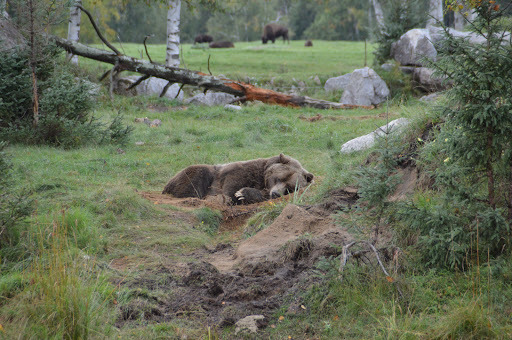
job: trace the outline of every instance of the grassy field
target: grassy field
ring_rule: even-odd
[[[192,211],[172,206],[155,204],[141,197],[139,192],[160,192],[171,176],[185,166],[198,163],[221,163],[273,156],[282,152],[299,160],[315,177],[315,185],[305,194],[304,203],[316,203],[331,189],[354,183],[353,170],[363,163],[369,152],[347,155],[339,154],[340,145],[353,138],[368,133],[386,122],[385,112],[392,119],[403,117],[418,119],[428,114],[433,108],[412,98],[400,97],[374,110],[321,111],[313,109],[294,109],[250,103],[240,111],[230,111],[220,107],[184,106],[180,103],[154,98],[109,98],[104,89],[94,113],[101,121],[108,121],[119,112],[124,115],[124,123],[135,129],[128,145],[94,146],[71,150],[32,146],[12,145],[6,148],[12,162],[16,190],[28,190],[36,206],[27,226],[20,232],[22,243],[12,250],[12,259],[19,255],[20,261],[2,261],[0,281],[0,339],[22,338],[211,339],[215,338],[238,339],[232,326],[222,329],[203,324],[199,315],[190,315],[162,321],[148,321],[147,313],[155,315],[160,305],[179,299],[179,279],[174,276],[179,263],[191,262],[191,255],[218,244],[239,242],[243,230],[216,232],[215,225],[203,226],[200,215],[216,213],[197,209]],[[303,313],[290,313],[287,304],[279,307],[260,337],[275,339],[307,339],[373,338],[404,339],[429,338],[506,338],[512,335],[510,302],[512,290],[507,282],[512,276],[511,263],[502,262],[463,273],[430,270],[406,265],[398,275],[406,299],[397,298],[396,292],[377,270],[352,264],[343,283],[338,278],[338,261],[325,260],[321,283],[298,293],[305,305]],[[254,82],[264,84],[275,78],[285,88],[316,75],[322,80],[362,67],[364,62],[364,43],[314,41],[314,48],[305,48],[302,41],[293,41],[288,45],[278,41],[274,46],[257,43],[236,43],[234,49],[205,50],[183,45],[183,66],[205,72],[209,55],[211,72],[234,78],[250,77]],[[133,122],[138,116],[162,120],[162,126],[154,128]],[[148,46],[153,59],[163,62],[165,46]],[[141,46],[123,44],[127,55],[140,56]],[[320,114],[338,118],[309,122],[301,118]],[[92,73],[103,67],[84,60],[83,65]],[[414,252],[404,255],[413,264]]]
[[[314,47],[305,47],[302,40],[283,44],[282,40],[264,45],[260,41],[252,42],[236,42],[235,48],[219,49],[211,49],[200,44],[196,45],[186,44],[181,45],[181,67],[208,73],[208,59],[212,75],[221,74],[231,79],[247,81],[260,85],[268,82],[273,79],[275,86],[290,87],[293,79],[305,81],[311,86],[320,86],[310,81],[310,77],[318,76],[323,84],[328,78],[345,74],[365,66],[365,42],[329,41],[314,41]],[[132,44],[115,45],[127,55],[148,60],[142,45]],[[148,51],[152,60],[159,63],[165,63],[166,45],[152,45],[148,44]],[[374,45],[367,43],[367,65],[372,66]],[[103,49],[109,49],[104,46],[98,45],[97,47]],[[87,65],[96,62],[84,61]]]

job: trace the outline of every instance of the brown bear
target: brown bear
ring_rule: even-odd
[[[271,40],[273,44],[277,38],[281,36],[283,37],[283,42],[287,40],[289,44],[288,30],[287,28],[278,24],[274,23],[271,23],[264,26],[262,38],[262,43],[265,44],[270,40]]]
[[[312,47],[313,45],[312,41],[310,40],[308,40],[306,41],[304,46],[307,47]]]
[[[197,43],[209,43],[213,41],[213,37],[207,34],[200,34],[196,36],[194,40],[194,44]]]
[[[288,156],[281,154],[273,157],[215,165],[192,165],[177,173],[168,183],[163,190],[162,194],[170,194],[178,198],[191,197],[203,198],[209,195],[222,195],[230,199],[230,204],[247,204],[261,202],[271,198],[276,198],[305,187],[313,181],[313,174],[304,169],[298,161]]]
[[[213,42],[209,44],[209,47],[212,48],[233,48],[235,47],[233,43],[229,41],[216,41],[218,42]]]

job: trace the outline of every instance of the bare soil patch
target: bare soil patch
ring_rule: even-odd
[[[121,307],[122,317],[118,322],[119,326],[141,317],[145,320],[158,322],[183,317],[219,327],[229,326],[248,315],[261,314],[268,317],[286,301],[300,306],[300,294],[319,279],[310,273],[319,257],[339,256],[343,245],[353,239],[348,233],[336,226],[331,214],[342,207],[351,205],[357,198],[357,192],[352,188],[336,190],[322,204],[305,206],[288,204],[277,219],[269,226],[252,237],[232,244],[220,243],[208,249],[200,249],[186,255],[186,260],[178,263],[170,261],[155,268],[148,269],[136,278],[119,280],[116,284],[142,291],[140,295]],[[230,206],[223,203],[222,198],[214,197],[203,200],[191,198],[180,199],[152,192],[140,192],[141,196],[157,204],[169,204],[180,208],[182,214],[204,206],[220,210],[224,216],[223,230],[241,231],[246,219],[268,202],[241,206]],[[127,266],[126,259],[121,258],[113,261],[111,266],[121,270]],[[170,295],[150,294],[155,290],[168,290]],[[296,312],[304,311],[299,308]]]

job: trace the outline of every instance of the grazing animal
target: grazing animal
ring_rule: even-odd
[[[192,165],[178,172],[168,183],[163,190],[162,194],[170,194],[178,198],[191,197],[203,198],[213,195],[223,195],[231,200],[231,204],[247,204],[261,202],[273,198],[279,197],[305,187],[313,181],[313,174],[304,169],[298,161],[288,156],[281,154],[277,156],[246,161],[240,161],[226,164],[214,165]]]
[[[233,48],[235,47],[233,43],[229,41],[219,41],[217,42],[213,42],[209,44],[209,47],[212,48]]]
[[[282,37],[283,37],[283,43],[286,39],[287,40],[289,44],[288,30],[287,28],[281,25],[275,23],[271,23],[264,26],[262,38],[262,43],[265,44],[270,40],[271,40],[273,44],[277,38]]]
[[[207,34],[200,34],[195,37],[194,44],[197,43],[209,43],[213,41],[213,37]]]
[[[310,40],[308,40],[306,41],[304,46],[307,47],[312,47],[313,45],[312,41]]]

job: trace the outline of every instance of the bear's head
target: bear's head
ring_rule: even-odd
[[[269,166],[265,169],[265,187],[269,190],[270,198],[275,198],[295,191],[305,187],[312,183],[314,175],[309,172],[296,160],[281,153],[279,156],[275,157]]]

